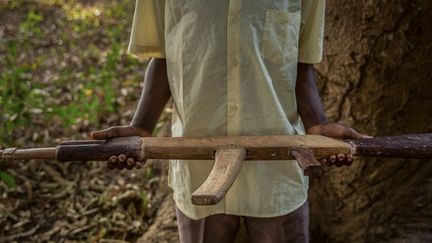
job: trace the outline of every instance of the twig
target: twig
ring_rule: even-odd
[[[98,242],[103,243],[129,243],[129,242],[121,240],[109,239],[102,239]]]
[[[21,221],[13,225],[12,224],[12,228],[17,228],[22,226],[30,222],[30,220],[28,219]]]
[[[95,225],[87,225],[80,228],[77,228],[71,231],[68,235],[72,235],[77,234],[90,228],[94,226]]]
[[[51,196],[52,198],[56,199],[61,198],[65,196],[69,193],[73,191],[73,185],[69,185],[69,186],[58,193]]]
[[[16,239],[29,236],[35,233],[36,231],[40,226],[39,224],[37,225],[31,229],[25,232],[20,233],[13,235],[2,237],[0,238],[0,242],[9,242]]]
[[[95,208],[91,209],[81,213],[81,215],[85,216],[95,213],[99,211],[99,208]]]
[[[43,240],[45,243],[45,241],[49,241],[51,236],[56,233],[64,227],[66,223],[60,221],[56,221],[52,229],[44,233],[42,238],[40,239]]]
[[[75,183],[63,179],[60,173],[50,166],[48,165],[44,165],[43,168],[53,179],[59,183],[64,186],[68,186]]]

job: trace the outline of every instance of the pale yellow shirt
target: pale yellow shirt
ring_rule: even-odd
[[[174,103],[172,130],[173,136],[221,136],[242,135],[305,134],[304,128],[297,109],[295,93],[297,63],[316,63],[321,61],[324,23],[324,0],[144,0],[137,0],[129,49],[130,53],[146,57],[166,57],[169,81]],[[169,184],[173,188],[175,201],[180,210],[190,218],[196,219],[219,213],[259,217],[272,217],[287,214],[300,207],[307,200],[308,178],[304,176],[295,161],[249,161],[244,163],[239,176],[222,201],[215,206],[194,206],[191,202],[191,195],[206,179],[213,165],[214,161],[170,161]]]

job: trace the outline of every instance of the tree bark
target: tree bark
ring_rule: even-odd
[[[348,124],[366,133],[378,136],[427,132],[432,132],[432,48],[432,2],[428,0],[382,0],[378,1],[328,0],[327,11],[324,61],[316,67],[319,78],[319,86],[327,113],[332,120]],[[311,181],[310,196],[312,241],[317,242],[432,242],[432,161],[384,159],[365,159],[356,161],[350,168],[336,168],[326,171],[323,176]]]
[[[365,133],[378,136],[428,132],[432,131],[432,0],[370,0],[366,1],[344,0],[327,0],[327,9],[324,59],[317,67],[320,91],[327,114],[331,120],[350,125]],[[311,180],[310,194],[312,242],[432,242],[432,161],[418,160],[383,159],[357,159],[350,168],[330,168],[320,177]],[[163,196],[167,202],[161,209],[153,227],[144,237],[146,242],[167,242],[164,232],[169,236],[170,242],[177,242],[176,229],[172,227],[163,227],[167,218],[173,219],[173,210],[172,195]]]

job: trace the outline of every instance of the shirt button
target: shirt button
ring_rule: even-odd
[[[240,14],[238,13],[231,13],[228,18],[229,18],[230,23],[231,22],[235,22],[235,23],[239,22],[240,18]]]
[[[238,105],[231,105],[230,108],[230,112],[238,112],[239,108]]]

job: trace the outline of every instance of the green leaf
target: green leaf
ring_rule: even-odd
[[[5,171],[0,171],[0,180],[4,182],[7,186],[11,188],[15,188],[16,186],[16,182],[14,177],[7,172]]]

